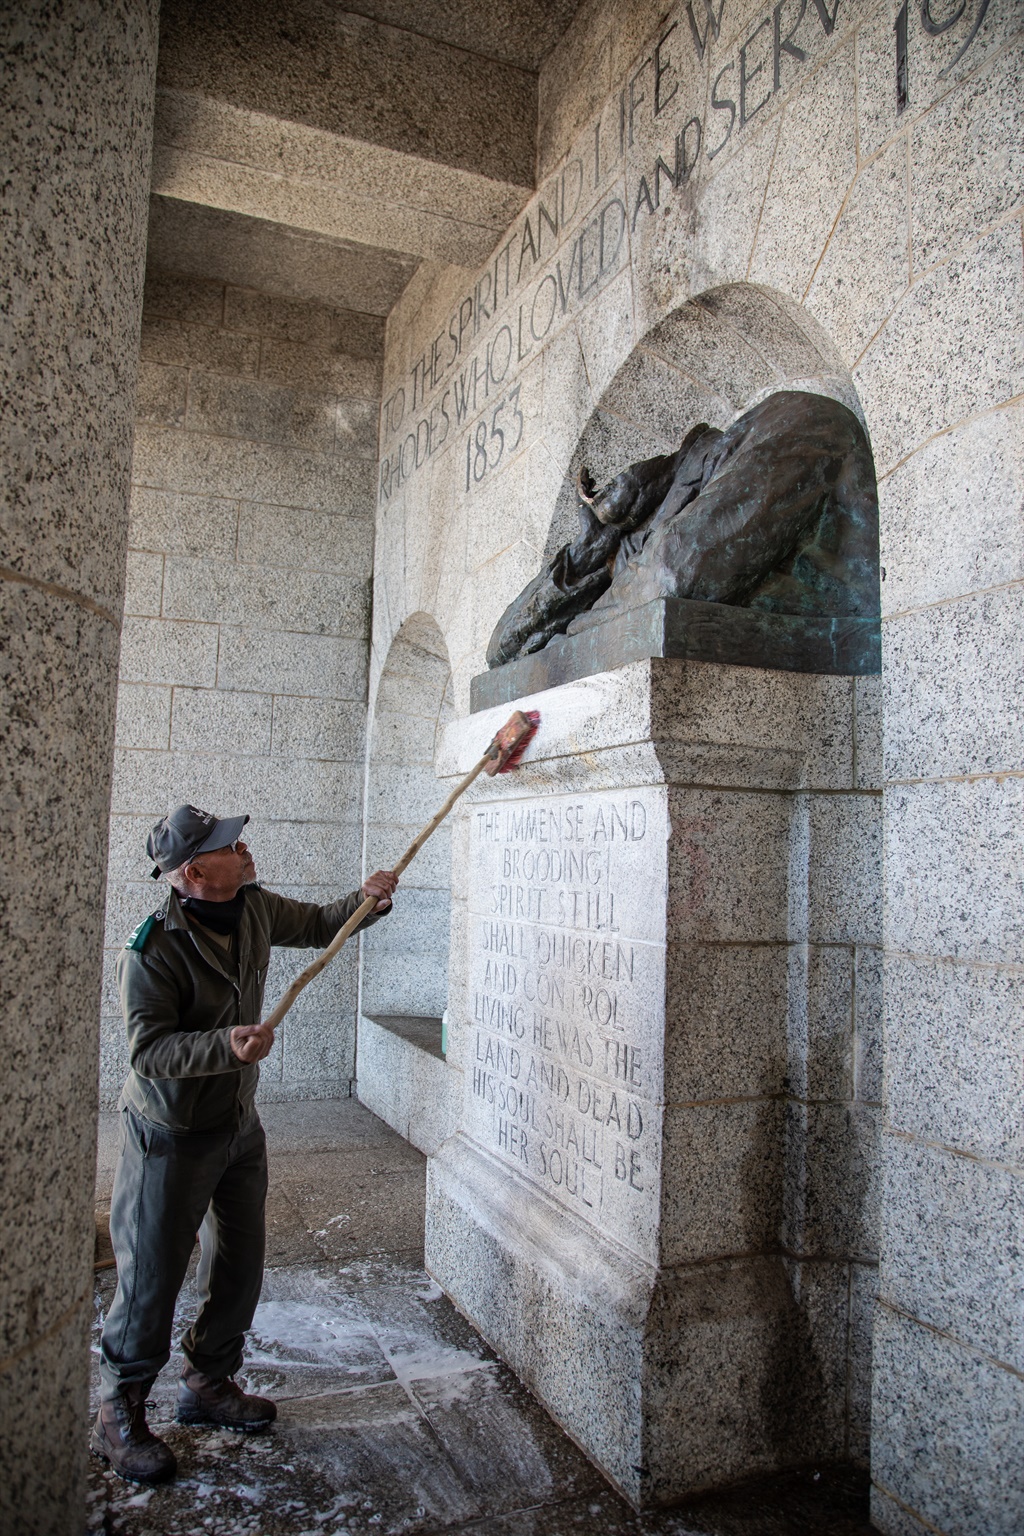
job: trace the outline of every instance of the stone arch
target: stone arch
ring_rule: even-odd
[[[722,428],[755,403],[783,389],[799,389],[836,398],[865,420],[850,372],[831,340],[810,313],[776,290],[749,283],[733,283],[707,290],[678,307],[643,336],[610,381],[581,432],[556,501],[545,549],[546,560],[577,531],[575,483],[578,469],[584,463],[600,486],[633,461],[674,450],[690,427],[700,421]]]
[[[378,683],[370,729],[365,817],[364,866],[367,871],[393,865],[444,798],[434,772],[435,747],[453,712],[450,662],[442,633],[431,616],[421,612],[407,618],[392,643]],[[398,912],[364,936],[361,984],[361,1013],[373,1016],[441,1019],[446,1006],[450,911],[450,829],[442,823],[403,876]]]

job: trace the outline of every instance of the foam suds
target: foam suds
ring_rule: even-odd
[[[352,1347],[358,1340],[364,1343],[373,1337],[367,1324],[338,1316],[328,1306],[288,1301],[271,1301],[259,1304],[255,1315],[246,1354],[246,1365],[317,1364],[344,1367],[349,1366]]]
[[[492,1368],[492,1363],[466,1351],[450,1346],[439,1344],[437,1340],[426,1336],[405,1337],[399,1347],[384,1345],[388,1360],[399,1381],[404,1385],[428,1379],[456,1378]]]

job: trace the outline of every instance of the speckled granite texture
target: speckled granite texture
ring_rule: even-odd
[[[5,8],[0,21],[0,126],[5,146],[0,373],[3,419],[0,585],[3,766],[0,819],[5,868],[0,919],[3,1073],[0,1095],[0,1204],[6,1227],[0,1255],[0,1524],[7,1533],[79,1532],[85,1456],[80,1426],[86,1403],[84,1340],[89,1311],[94,1090],[107,815],[142,285],[156,49],[156,0],[84,1],[63,7],[34,3]]]
[[[101,1069],[102,1103],[113,1106],[126,1072],[125,1039],[113,974],[117,952],[138,921],[163,900],[165,887],[152,881],[145,849],[146,830],[171,806],[187,801],[223,813],[246,813],[259,878],[288,895],[322,903],[356,888],[361,878],[363,754],[372,539],[372,484],[383,333],[381,317],[150,270],[145,290],[111,819]],[[263,1065],[260,1091],[264,1097],[347,1097],[354,1069],[357,944],[353,944],[293,1009],[278,1052]],[[278,950],[272,961],[267,997],[275,999],[310,956]]]

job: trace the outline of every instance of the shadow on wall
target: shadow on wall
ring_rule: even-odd
[[[392,866],[438,808],[444,795],[434,772],[435,745],[453,713],[450,664],[441,631],[429,616],[417,613],[405,622],[393,643],[378,686],[370,743],[366,821],[365,870]],[[447,1005],[451,878],[450,829],[442,823],[404,874],[394,914],[363,937],[361,1013],[440,1018]]]
[[[700,422],[723,429],[752,405],[781,390],[801,390],[836,398],[865,420],[849,371],[829,337],[809,314],[777,291],[751,284],[733,284],[710,290],[687,302],[646,334],[611,381],[580,436],[556,502],[545,550],[545,561],[577,533],[576,473],[581,465],[587,466],[599,488],[631,463],[675,450],[691,427]]]

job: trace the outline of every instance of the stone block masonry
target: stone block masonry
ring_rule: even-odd
[[[162,899],[163,887],[150,880],[144,849],[146,827],[174,803],[191,801],[221,812],[247,811],[259,877],[277,890],[322,902],[359,885],[374,470],[383,331],[380,318],[151,270],[145,296],[112,808],[101,1090],[104,1104],[115,1102],[125,1068],[121,1021],[111,975],[117,952],[134,923]],[[261,1075],[264,1098],[347,1096],[354,1075],[355,946],[298,1003]],[[277,953],[267,986],[273,998],[308,956]]]
[[[474,273],[450,269],[410,283],[389,319],[380,456],[374,652],[383,659],[408,615],[423,609],[436,618],[452,661],[455,709],[465,711],[495,619],[573,527],[573,479],[582,460],[601,478],[647,454],[666,451],[697,420],[723,425],[763,393],[785,386],[841,394],[866,421],[879,480],[883,677],[858,694],[852,785],[874,792],[869,825],[841,793],[792,809],[811,877],[794,910],[786,963],[737,932],[727,954],[705,955],[687,938],[670,957],[706,1004],[695,1027],[685,985],[674,995],[697,1039],[728,1043],[718,1062],[722,1096],[758,1088],[777,1069],[778,1040],[759,1031],[753,1059],[743,1060],[734,1026],[747,998],[789,995],[787,1075],[803,1107],[787,1110],[785,1234],[792,1263],[841,1239],[848,1245],[850,1455],[866,1455],[869,1381],[876,1524],[890,1535],[1017,1536],[1024,1499],[1018,1429],[1024,1417],[1017,1329],[1001,1306],[1018,1298],[1021,1235],[987,1216],[1017,1209],[1022,1163],[1020,614],[1024,275],[1021,220],[1022,7],[1013,0],[904,4],[899,0],[684,0],[670,8],[596,0],[582,8],[539,76],[538,190]],[[801,1265],[809,1337],[835,1338],[837,1275]],[[880,1268],[860,1245],[880,1218]],[[455,1206],[436,1205],[438,1229],[453,1230]],[[841,1081],[852,1098],[841,1108],[827,1084]],[[538,1391],[560,1389],[538,1362]],[[835,1195],[849,1196],[843,1223],[834,1222]],[[705,804],[678,813],[713,821]],[[836,727],[822,716],[821,745]]]

